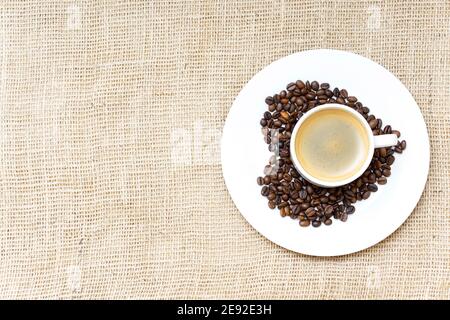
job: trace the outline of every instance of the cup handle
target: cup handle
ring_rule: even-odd
[[[397,144],[398,142],[398,137],[394,134],[385,134],[381,135],[378,135],[374,136],[374,147],[377,148],[393,146]]]

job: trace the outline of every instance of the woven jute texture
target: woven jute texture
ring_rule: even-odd
[[[206,298],[343,299],[394,298],[450,299],[449,256],[450,204],[450,2],[446,0],[339,1],[251,0],[215,1],[74,1],[1,1],[0,9],[0,298],[61,298],[65,299],[100,298]],[[359,53],[385,66],[408,87],[422,110],[430,134],[431,162],[429,178],[421,200],[406,223],[385,241],[365,251],[338,258],[314,258],[290,252],[266,240],[247,223],[235,207],[225,187],[219,159],[221,130],[233,100],[245,83],[264,66],[285,55],[312,48],[333,48]]]

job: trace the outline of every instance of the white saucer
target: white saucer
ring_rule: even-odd
[[[300,253],[317,256],[333,256],[349,254],[365,249],[378,243],[395,231],[410,215],[420,198],[426,182],[429,168],[429,141],[426,126],[419,108],[412,96],[403,84],[390,72],[373,61],[352,53],[334,50],[312,50],[294,54],[275,61],[255,75],[244,87],[235,100],[226,120],[222,136],[221,157],[224,178],[232,199],[246,220],[260,233],[273,242],[287,249]],[[392,167],[392,173],[386,185],[379,186],[378,192],[372,194],[369,199],[355,203],[356,211],[345,223],[334,219],[331,226],[301,228],[298,220],[280,217],[278,209],[272,210],[267,207],[267,199],[260,194],[261,187],[257,185],[256,178],[263,175],[263,170],[271,155],[263,139],[259,122],[267,106],[264,101],[267,96],[275,94],[284,89],[287,84],[298,80],[328,82],[332,89],[335,87],[348,89],[349,95],[355,96],[366,106],[370,108],[370,112],[383,120],[384,125],[389,124],[402,134],[400,140],[406,139],[407,147],[403,154],[395,154],[396,160]]]

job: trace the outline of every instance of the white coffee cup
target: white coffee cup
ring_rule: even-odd
[[[398,144],[398,137],[394,134],[374,135],[369,125],[363,116],[352,108],[338,104],[326,104],[312,109],[304,114],[296,124],[291,135],[290,149],[291,159],[296,168],[305,179],[314,184],[323,187],[335,187],[347,184],[355,180],[363,174],[370,164],[374,153],[374,148],[379,148],[392,146]],[[330,109],[341,110],[347,112],[363,126],[366,131],[369,145],[363,165],[351,176],[341,180],[326,181],[313,176],[304,169],[297,157],[295,148],[297,135],[298,130],[307,119],[319,111],[327,110]]]

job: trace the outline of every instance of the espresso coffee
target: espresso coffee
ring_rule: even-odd
[[[304,170],[312,176],[323,181],[338,181],[346,179],[357,173],[363,166],[369,152],[369,138],[364,127],[355,116],[350,113],[343,110],[335,109],[328,109],[317,112],[306,119],[299,128],[295,141],[295,150],[297,158]]]

